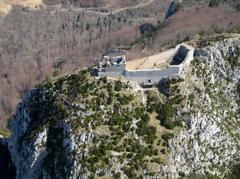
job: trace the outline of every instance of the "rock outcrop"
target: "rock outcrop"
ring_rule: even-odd
[[[169,157],[168,165],[164,166],[163,169],[168,176],[175,177],[180,173],[184,173],[188,175],[192,173],[196,173],[200,175],[205,175],[209,173],[217,176],[222,177],[231,170],[230,166],[239,161],[240,149],[240,140],[239,136],[240,128],[239,124],[240,120],[239,107],[239,90],[240,70],[239,66],[240,62],[240,41],[238,37],[231,39],[226,39],[217,43],[213,46],[207,47],[196,51],[195,60],[192,65],[192,71],[187,82],[181,92],[185,94],[189,98],[188,103],[178,110],[178,117],[185,121],[187,126],[186,130],[182,130],[170,143],[170,147],[171,153]]]

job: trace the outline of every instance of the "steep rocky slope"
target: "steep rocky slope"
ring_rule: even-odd
[[[96,79],[90,75],[89,70],[80,71],[43,84],[25,95],[24,99],[18,106],[15,114],[11,121],[12,136],[9,140],[8,145],[16,168],[17,178],[85,178],[97,176],[105,176],[109,178],[138,178],[167,177],[174,178],[181,176],[207,176],[212,175],[220,177],[228,176],[233,172],[233,168],[239,165],[239,130],[240,70],[240,38],[236,34],[236,37],[221,39],[214,39],[210,42],[200,43],[201,48],[195,51],[195,58],[189,68],[184,75],[184,78],[163,80],[158,89],[143,89],[133,82],[123,82],[105,78]]]
[[[206,47],[195,52],[195,59],[191,67],[192,69],[180,93],[185,95],[188,99],[186,103],[182,107],[178,109],[177,118],[183,119],[186,128],[179,133],[174,139],[169,142],[170,152],[168,164],[162,169],[170,176],[176,176],[180,173],[185,173],[189,174],[192,172],[202,175],[210,174],[222,177],[231,170],[231,165],[235,165],[239,161],[240,149],[240,140],[239,136],[240,128],[239,122],[240,118],[240,110],[239,106],[240,94],[240,65],[240,43],[239,38],[227,39],[220,42],[214,42],[214,45]]]

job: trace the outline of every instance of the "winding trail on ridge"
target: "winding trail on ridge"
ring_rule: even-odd
[[[129,7],[125,7],[118,9],[108,12],[102,12],[98,10],[100,9],[94,8],[83,8],[75,7],[71,8],[71,10],[78,11],[83,11],[91,13],[106,15],[115,14],[119,13],[123,11],[136,9],[144,7],[156,1],[157,0],[149,0],[146,2],[140,3],[135,6]],[[59,11],[67,11],[70,9],[62,9]],[[105,8],[107,7],[102,7]]]

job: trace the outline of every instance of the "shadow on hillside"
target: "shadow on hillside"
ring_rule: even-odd
[[[0,178],[3,179],[14,179],[16,175],[16,170],[12,162],[11,156],[7,146],[3,143],[1,142],[1,138],[0,140]]]

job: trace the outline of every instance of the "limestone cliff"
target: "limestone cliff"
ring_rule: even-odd
[[[176,176],[180,173],[196,173],[202,175],[210,174],[222,177],[231,170],[231,165],[235,165],[239,160],[240,148],[240,139],[239,137],[240,127],[239,123],[240,119],[239,111],[240,67],[240,42],[238,37],[232,39],[226,39],[220,42],[214,42],[214,45],[200,49],[195,52],[195,59],[192,64],[191,68],[191,72],[186,79],[184,84],[180,88],[180,93],[185,95],[187,99],[186,103],[178,110],[177,117],[184,121],[185,129],[180,131],[175,138],[170,141],[170,148],[171,152],[167,165],[163,167],[163,171],[170,176]]]
[[[16,168],[17,178],[86,178],[100,176],[105,176],[109,178],[146,178],[163,177],[176,178],[180,176],[200,175],[205,176],[214,175],[222,178],[233,173],[233,167],[238,165],[240,152],[239,148],[240,140],[239,136],[240,128],[239,122],[240,58],[240,40],[238,36],[234,38],[216,39],[209,45],[196,50],[194,59],[187,72],[184,79],[166,79],[160,84],[159,89],[143,89],[133,82],[125,82],[104,78],[97,79],[91,76],[88,70],[81,71],[59,78],[54,81],[44,83],[27,94],[19,105],[11,122],[12,137],[7,142]]]

